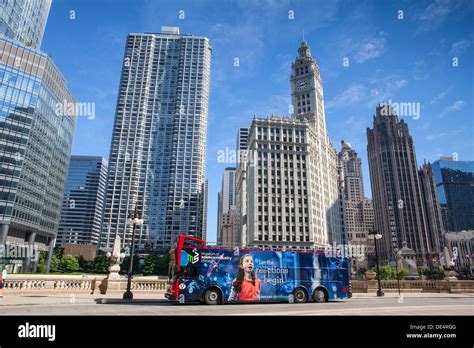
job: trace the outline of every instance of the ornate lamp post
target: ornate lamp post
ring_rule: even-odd
[[[377,244],[377,240],[382,238],[382,235],[375,232],[375,230],[371,230],[373,231],[369,232],[369,236],[370,234],[374,240],[376,257],[377,273],[378,286],[377,295],[379,297],[383,297],[384,295],[384,293],[381,287],[380,275],[379,266],[379,261]]]
[[[132,237],[132,241],[130,253],[129,267],[128,274],[127,285],[127,289],[123,296],[123,300],[133,300],[133,294],[131,291],[131,281],[133,266],[133,261],[135,242],[135,230],[137,225],[139,226],[143,224],[144,220],[141,218],[141,214],[137,212],[137,208],[135,208],[134,212],[130,214],[127,220],[127,224],[133,224]]]

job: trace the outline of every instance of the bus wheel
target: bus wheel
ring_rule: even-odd
[[[308,300],[306,292],[301,288],[299,288],[295,290],[294,295],[294,302],[297,303],[304,303]]]
[[[313,298],[315,302],[320,303],[326,302],[328,299],[328,297],[326,293],[327,292],[322,289],[316,289],[313,294]]]
[[[219,290],[215,289],[217,288],[211,288],[213,289],[209,289],[205,292],[204,299],[206,304],[209,305],[216,305],[220,303],[221,297]]]

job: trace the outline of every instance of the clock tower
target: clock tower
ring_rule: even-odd
[[[318,65],[311,55],[311,50],[304,40],[298,50],[298,58],[292,63],[291,86],[291,91],[293,111],[293,116],[298,119],[306,119],[315,125],[318,131],[326,132],[324,109],[324,104],[322,82]]]

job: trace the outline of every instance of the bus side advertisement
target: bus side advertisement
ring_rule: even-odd
[[[275,301],[291,301],[296,288],[305,288],[309,300],[316,289],[324,288],[330,300],[350,298],[348,262],[347,258],[338,258],[319,253],[312,253],[272,251],[238,250],[186,248],[181,250],[180,260],[181,272],[179,279],[179,302],[196,302],[201,301],[206,290],[212,287],[219,288],[222,295],[222,302]]]

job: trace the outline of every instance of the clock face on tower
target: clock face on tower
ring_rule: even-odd
[[[309,88],[309,80],[305,79],[303,80],[298,80],[296,83],[296,87],[297,91],[301,91],[305,90]]]

